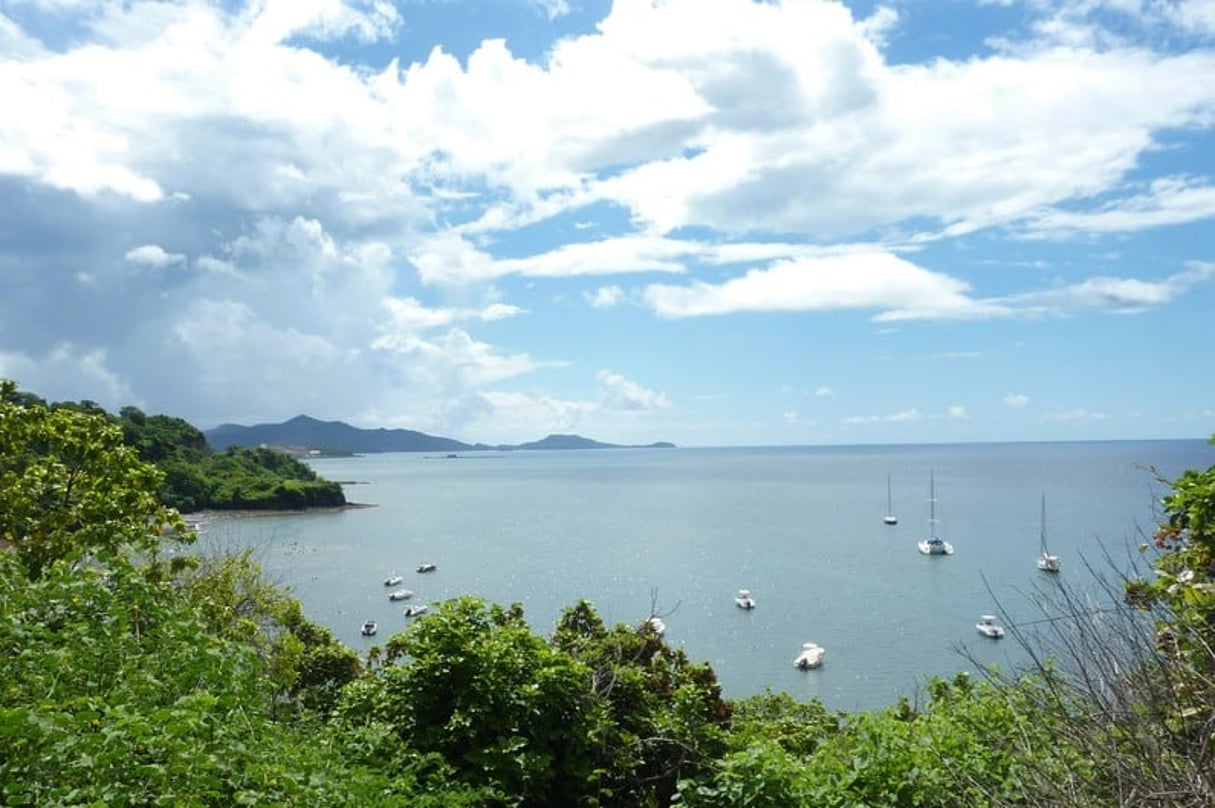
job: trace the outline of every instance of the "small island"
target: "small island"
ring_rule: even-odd
[[[600,442],[577,435],[569,434],[551,434],[541,440],[510,446],[497,447],[506,450],[514,449],[521,450],[572,450],[595,449],[640,448],[675,448],[674,443],[664,442],[659,442],[643,445],[625,445]]]

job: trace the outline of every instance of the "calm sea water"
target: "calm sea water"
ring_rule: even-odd
[[[521,602],[533,631],[547,635],[564,607],[586,597],[608,623],[640,624],[654,610],[666,616],[667,640],[713,666],[728,696],[740,697],[773,689],[848,710],[882,707],[915,690],[931,675],[949,675],[974,667],[959,652],[966,647],[982,661],[1008,668],[1020,662],[1015,642],[986,640],[973,629],[978,615],[1002,607],[1010,622],[1035,617],[1029,595],[1054,581],[1034,567],[1039,544],[1041,496],[1046,495],[1049,546],[1065,560],[1061,578],[1083,588],[1089,575],[1084,559],[1101,566],[1104,549],[1121,558],[1152,529],[1164,491],[1147,466],[1169,477],[1215,463],[1215,449],[1201,440],[1088,443],[994,444],[870,447],[553,451],[463,454],[454,459],[405,453],[312,461],[319,474],[347,484],[347,499],[376,506],[330,513],[215,519],[204,527],[207,541],[229,548],[254,545],[268,574],[291,588],[309,615],[358,650],[372,644],[357,631],[364,618],[380,622],[379,643],[406,624],[402,604],[387,601],[383,578],[397,572],[424,603],[471,593],[502,604]],[[922,556],[915,545],[928,531],[930,469],[935,475],[937,532],[957,549],[949,558]],[[790,663],[807,640],[828,648],[824,667],[803,673]],[[746,613],[732,601],[738,588],[751,589],[759,607]],[[899,525],[885,526],[888,474]],[[434,574],[413,572],[422,560],[437,564]]]

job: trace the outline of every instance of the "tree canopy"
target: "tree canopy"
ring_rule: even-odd
[[[148,415],[135,406],[124,406],[115,417],[91,401],[47,403],[36,395],[18,391],[14,382],[6,381],[0,396],[27,421],[39,409],[56,414],[58,424],[81,423],[83,430],[96,432],[95,440],[119,441],[160,472],[161,480],[157,488],[161,503],[182,513],[206,510],[288,510],[318,507],[340,507],[347,503],[340,484],[320,478],[308,465],[282,452],[263,447],[251,448],[231,447],[223,452],[214,452],[201,431],[185,420],[167,415]],[[69,421],[68,414],[94,417],[91,421]],[[102,421],[118,429],[101,431]]]
[[[160,531],[183,528],[180,518],[161,504],[158,494],[164,476],[152,465],[140,460],[136,451],[123,443],[121,430],[100,412],[62,408],[49,410],[40,405],[19,403],[14,383],[0,379],[0,487],[5,501],[0,512],[0,539],[13,546],[31,578],[38,578],[53,561],[68,558],[78,561],[88,554],[111,558],[123,546],[152,550]]]

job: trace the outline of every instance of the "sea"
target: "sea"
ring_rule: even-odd
[[[1041,599],[1063,584],[1100,604],[1098,579],[1135,562],[1161,516],[1161,499],[1183,470],[1215,465],[1215,446],[1196,440],[871,446],[558,450],[443,454],[395,453],[309,460],[319,475],[343,483],[348,500],[369,507],[249,517],[210,515],[201,523],[201,546],[229,550],[251,547],[270,578],[292,590],[308,615],[361,653],[409,625],[404,602],[389,602],[384,579],[398,573],[418,604],[471,594],[502,605],[519,603],[533,632],[548,636],[564,609],[586,598],[608,624],[639,625],[654,613],[664,618],[667,641],[713,668],[728,698],[781,691],[840,710],[881,709],[904,696],[916,699],[929,679],[993,665],[1008,672],[1025,665],[1025,652],[1013,639],[991,640],[975,631],[980,614],[995,614],[1006,627],[1041,618]],[[929,535],[929,512],[935,512],[935,532],[956,548],[948,558],[921,555],[916,542]],[[806,641],[826,647],[825,664],[808,672],[791,664]],[[1057,576],[1036,569],[1042,531],[1064,566]],[[746,612],[734,604],[738,589],[750,589],[758,607]],[[367,618],[379,622],[378,637],[362,637],[358,628]],[[887,526],[888,484],[897,525]],[[431,573],[415,572],[423,561],[437,566]]]

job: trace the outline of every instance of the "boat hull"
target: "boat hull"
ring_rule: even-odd
[[[825,650],[823,647],[810,643],[804,645],[801,653],[797,656],[793,662],[793,667],[803,670],[813,669],[821,666],[825,657]]]
[[[995,615],[982,615],[979,621],[976,625],[976,630],[981,634],[992,639],[1000,639],[1004,637],[1005,633],[1004,628],[997,623]]]

